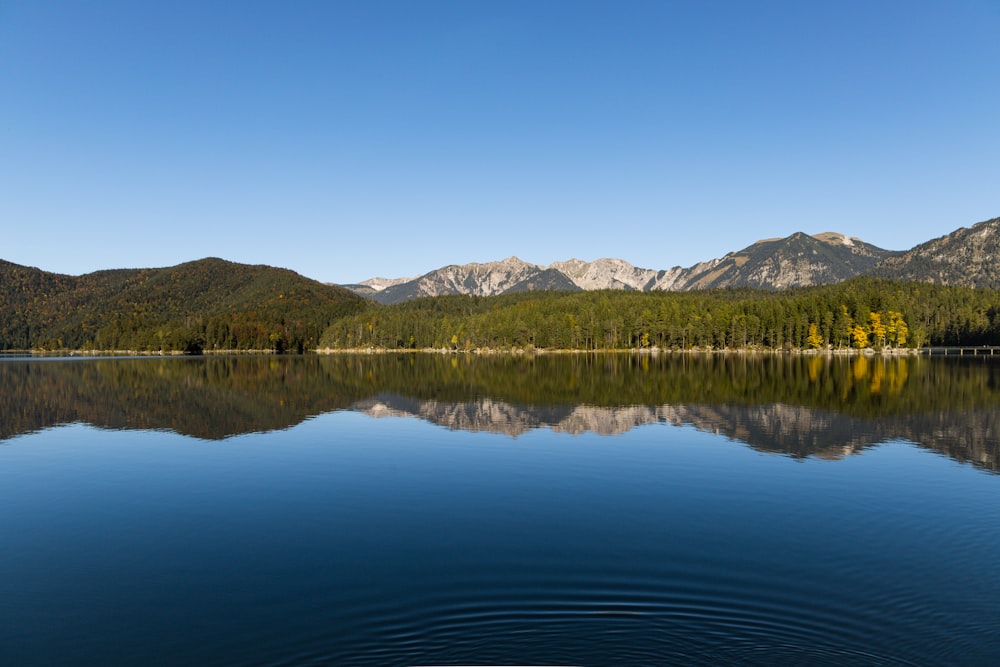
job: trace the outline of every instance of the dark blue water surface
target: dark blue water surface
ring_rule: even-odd
[[[763,451],[734,435],[684,421],[657,420],[600,435],[592,428],[537,426],[513,434],[490,432],[492,403],[471,430],[414,415],[371,400],[363,408],[326,411],[284,428],[212,438],[185,436],[169,429],[110,428],[86,423],[51,424],[0,440],[0,664],[379,665],[535,664],[539,665],[778,664],[991,664],[1000,659],[1000,475],[911,440],[890,438],[846,451],[801,456]],[[637,406],[611,407],[600,414],[622,420]],[[832,427],[811,412],[821,431]]]

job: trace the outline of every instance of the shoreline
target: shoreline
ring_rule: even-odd
[[[37,357],[187,357],[210,356],[250,356],[288,354],[266,349],[254,350],[209,350],[193,353],[177,350],[59,350],[34,349],[30,350],[0,350],[0,358],[24,356]]]
[[[745,348],[726,348],[722,349],[704,348],[673,349],[659,348],[632,348],[587,350],[536,348],[484,348],[462,349],[436,348],[370,348],[317,348],[311,352],[321,355],[351,354],[356,355],[389,354],[422,354],[525,355],[633,354],[640,355],[704,354],[741,355],[746,354],[824,356],[874,356],[878,355],[897,356],[916,356],[931,348],[885,348],[877,350],[873,348],[856,349],[852,348],[818,350]]]
[[[681,355],[783,355],[827,357],[885,356],[889,357],[910,356],[989,356],[1000,355],[1000,347],[984,346],[936,346],[916,348],[845,348],[829,349],[703,348],[671,349],[667,348],[629,348],[588,350],[543,348],[478,348],[464,349],[442,348],[318,348],[297,352],[279,352],[272,349],[238,350],[205,350],[195,353],[173,350],[0,350],[0,359],[21,357],[36,358],[162,357],[235,356],[248,356],[357,355],[416,354],[494,356],[579,355],[629,354],[640,356]]]

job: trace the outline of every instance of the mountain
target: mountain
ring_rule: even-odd
[[[116,350],[146,350],[259,349],[288,350],[314,348],[323,329],[336,318],[358,309],[365,301],[347,290],[308,279],[287,269],[232,263],[214,257],[165,268],[105,270],[76,277],[51,273],[0,260],[0,349],[54,348]]]
[[[376,278],[361,283],[362,289],[354,289],[358,286],[343,286],[363,296],[369,296],[384,304],[398,303],[418,297],[462,294],[485,296],[534,290],[579,290],[572,280],[559,271],[531,264],[514,257],[510,257],[501,261],[447,266],[412,279],[391,280]]]
[[[886,259],[870,272],[873,276],[957,286],[1000,288],[1000,217],[974,224],[971,228],[961,228],[947,235],[919,245],[908,251]]]
[[[865,273],[873,268],[876,264],[895,253],[841,234],[829,232],[812,236],[799,232],[785,238],[762,240],[740,251],[727,254],[723,258],[699,264],[680,272],[672,280],[660,279],[653,288],[683,291],[720,288],[747,287],[762,289],[782,289],[836,283]]]
[[[605,259],[588,262],[576,259],[553,263],[550,268],[559,271],[569,278],[576,287],[583,290],[618,289],[644,291],[650,288],[666,272],[638,268],[621,259]]]
[[[623,260],[606,258],[588,262],[576,259],[554,263],[546,267],[528,263],[514,257],[497,262],[450,265],[411,279],[395,279],[373,278],[357,285],[343,286],[358,294],[386,304],[399,303],[416,297],[461,294],[488,296],[528,290],[562,290],[569,291],[610,289],[644,291],[656,290],[685,291],[716,288],[747,287],[774,289],[835,283],[863,274],[894,253],[838,233],[828,232],[813,236],[797,233],[785,238],[760,241],[742,250],[686,268],[677,267],[667,270],[655,270],[636,267]]]
[[[886,250],[834,231],[811,235],[799,232],[783,238],[761,240],[741,250],[688,267],[659,270],[636,267],[623,260],[606,258],[589,262],[577,259],[555,262],[548,266],[533,265],[513,257],[497,262],[448,266],[414,278],[389,279],[374,278],[357,285],[343,286],[357,294],[384,303],[399,303],[416,297],[452,294],[495,295],[532,289],[567,290],[686,291],[742,287],[772,290],[830,284],[865,275],[890,279],[962,286],[1000,288],[1000,218],[993,218],[901,252]]]
[[[389,279],[381,277],[375,277],[356,284],[339,285],[342,287],[363,297],[372,297],[376,294],[382,292],[387,288],[417,280],[417,278],[401,278]]]

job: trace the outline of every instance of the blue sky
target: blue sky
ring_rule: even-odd
[[[2,0],[0,4],[0,259],[73,275],[106,268],[167,266],[208,256],[287,267],[318,280],[333,282],[415,275],[447,264],[491,261],[514,255],[534,263],[617,256],[646,269],[690,265],[769,237],[836,230],[890,249],[902,249],[1000,214],[1000,3],[996,0],[756,1],[414,0],[186,2]]]

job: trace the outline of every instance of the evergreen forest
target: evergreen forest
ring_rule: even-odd
[[[197,353],[207,350],[298,352],[315,349],[323,330],[338,318],[364,308],[364,301],[346,290],[307,279],[291,271],[267,266],[239,264],[211,258],[160,269],[123,269],[102,271],[77,277],[51,273],[0,260],[0,350],[51,350],[151,351]]]
[[[911,348],[929,345],[1000,345],[1000,291],[858,277],[839,284],[782,291],[740,289],[691,292],[630,292],[609,290],[585,292],[528,292],[491,297],[447,296],[423,298],[388,306],[375,304],[333,323],[320,338],[321,349],[392,348],[614,350],[651,348],[668,349],[744,349]]]

